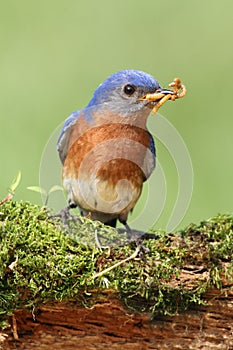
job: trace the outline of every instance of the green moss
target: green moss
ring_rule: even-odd
[[[3,325],[7,316],[17,309],[22,308],[27,308],[32,310],[43,303],[61,300],[76,300],[84,306],[89,306],[107,289],[111,289],[131,310],[143,312],[149,312],[153,315],[162,314],[174,314],[196,304],[204,303],[203,295],[210,287],[222,288],[222,278],[232,279],[233,231],[233,217],[229,215],[220,215],[214,218],[203,222],[198,226],[193,224],[177,234],[166,234],[162,232],[156,232],[158,239],[150,239],[144,243],[151,250],[142,260],[138,258],[131,260],[103,275],[94,279],[94,274],[131,255],[135,249],[135,244],[119,247],[124,237],[114,230],[99,223],[86,219],[82,219],[71,225],[68,235],[58,222],[54,223],[49,219],[45,208],[40,208],[29,203],[9,201],[0,208],[0,315]],[[95,233],[97,233],[102,245],[113,245],[112,249],[107,249],[102,252],[95,247]],[[185,271],[190,271],[190,275],[196,278],[183,278]]]

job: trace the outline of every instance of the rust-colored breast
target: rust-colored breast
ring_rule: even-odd
[[[83,134],[77,135],[77,140],[71,135],[72,142],[70,144],[63,168],[63,183],[68,193],[69,199],[77,204],[86,211],[102,213],[106,213],[112,217],[118,217],[122,220],[126,220],[129,211],[133,209],[141,193],[143,181],[148,177],[152,170],[154,165],[153,155],[148,147],[150,140],[150,134],[145,130],[133,125],[118,123],[110,123],[87,129]]]
[[[87,177],[94,173],[101,179],[108,180],[114,186],[118,180],[126,178],[137,186],[145,180],[144,168],[144,161],[147,153],[150,140],[150,135],[146,130],[132,125],[114,123],[112,124],[106,124],[96,127],[91,128],[78,137],[77,140],[73,140],[64,163],[63,172],[63,177],[71,177],[77,179],[84,176]]]

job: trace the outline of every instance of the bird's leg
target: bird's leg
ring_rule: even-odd
[[[126,232],[127,237],[128,241],[127,243],[135,243],[136,245],[139,249],[139,256],[143,256],[144,253],[149,253],[149,248],[142,244],[143,240],[143,236],[147,233],[140,231],[131,229],[129,225],[128,225],[126,221],[121,221],[121,223],[125,226]],[[121,232],[122,232],[122,230],[118,231]]]
[[[69,227],[68,222],[69,219],[73,219],[71,220],[76,221],[80,220],[77,215],[74,215],[70,214],[70,210],[75,208],[78,206],[73,202],[69,201],[69,203],[67,207],[63,209],[58,213],[50,216],[49,218],[60,218],[65,227]]]

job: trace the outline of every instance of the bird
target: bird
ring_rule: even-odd
[[[82,216],[90,215],[93,220],[98,220],[109,226],[116,227],[117,221],[123,224],[129,236],[133,232],[127,222],[129,213],[132,212],[141,194],[144,182],[149,178],[156,166],[156,152],[154,140],[147,127],[147,117],[163,97],[174,92],[170,90],[162,88],[157,80],[151,75],[140,70],[126,69],[114,73],[98,86],[86,107],[72,113],[65,121],[57,143],[57,149],[62,165],[62,181],[68,197],[67,213],[71,208],[79,207]],[[151,96],[158,96],[158,98],[151,99]]]

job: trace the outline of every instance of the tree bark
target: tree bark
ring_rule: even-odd
[[[15,311],[12,325],[12,329],[4,336],[5,340],[2,344],[2,349],[6,350],[15,349],[67,350],[84,349],[124,349],[128,350],[139,349],[214,349],[228,350],[233,349],[233,292],[229,285],[221,290],[213,289],[206,294],[204,299],[209,302],[207,306],[201,305],[176,316],[161,316],[151,320],[149,314],[132,314],[124,307],[122,302],[117,299],[116,295],[107,292],[102,300],[90,308],[82,307],[75,302],[61,303],[41,306],[33,315],[29,312],[24,310]]]

